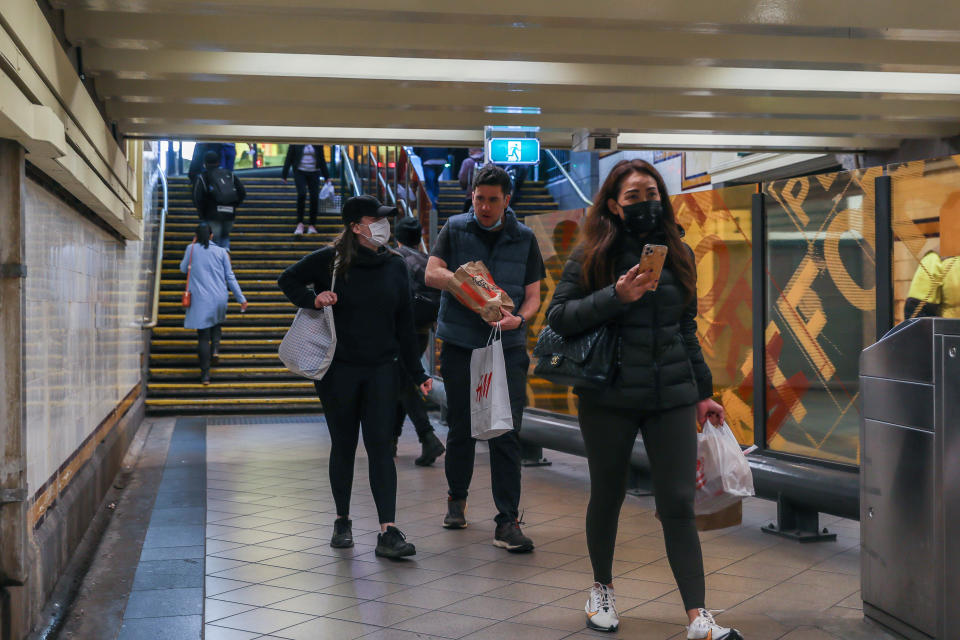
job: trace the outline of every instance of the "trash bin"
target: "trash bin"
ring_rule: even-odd
[[[946,639],[959,637],[954,607],[960,599],[960,320],[921,317],[901,324],[863,352],[860,361],[860,388],[862,394],[860,498],[861,532],[861,580],[864,615],[911,639]]]

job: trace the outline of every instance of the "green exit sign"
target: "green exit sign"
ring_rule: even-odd
[[[540,141],[535,138],[490,138],[488,142],[487,156],[490,162],[498,164],[538,164],[540,154]]]

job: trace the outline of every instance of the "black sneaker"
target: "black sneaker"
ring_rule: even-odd
[[[375,555],[381,557],[391,558],[395,559],[414,555],[416,552],[415,547],[412,543],[406,542],[405,536],[399,529],[394,526],[388,526],[386,532],[378,534]]]
[[[518,521],[514,520],[497,526],[493,545],[514,553],[523,553],[532,551],[535,545],[531,539],[523,534]]]
[[[467,523],[465,518],[466,504],[466,499],[453,499],[448,496],[448,511],[443,523],[443,527],[449,529],[462,529],[467,527]]]
[[[420,466],[429,466],[440,456],[445,452],[445,448],[434,432],[430,431],[422,438],[422,451],[421,456],[415,459],[415,465]]]
[[[334,548],[351,548],[355,545],[352,535],[352,521],[347,518],[337,518],[334,523],[334,531],[329,545]]]

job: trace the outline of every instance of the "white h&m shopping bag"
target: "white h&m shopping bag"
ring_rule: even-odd
[[[513,422],[499,324],[492,330],[486,347],[473,350],[470,363],[471,397],[471,427],[472,437],[479,440],[488,440],[513,430]]]
[[[704,515],[715,513],[736,503],[746,497],[754,495],[754,489],[752,473],[748,462],[729,426],[724,422],[718,426],[713,425],[708,421],[704,424],[702,433],[698,434],[698,450],[695,504],[695,514]]]

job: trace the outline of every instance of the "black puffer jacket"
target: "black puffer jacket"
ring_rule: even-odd
[[[697,299],[685,303],[686,293],[668,268],[664,267],[657,290],[648,292],[637,302],[624,303],[615,295],[614,284],[590,293],[583,288],[581,277],[581,253],[576,251],[567,262],[547,312],[547,319],[551,328],[565,336],[576,335],[606,323],[618,324],[621,341],[620,366],[610,387],[603,389],[574,388],[576,394],[603,405],[649,411],[660,411],[693,404],[713,395],[712,375],[704,359],[696,333]],[[617,277],[639,262],[644,243],[664,244],[664,237],[651,236],[641,241],[623,233],[614,248]]]

